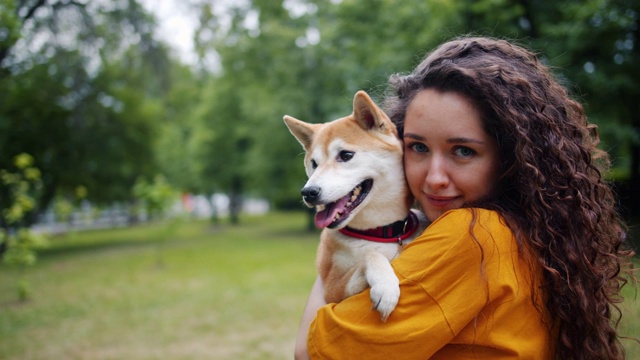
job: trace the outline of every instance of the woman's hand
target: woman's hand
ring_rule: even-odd
[[[307,348],[307,340],[309,328],[311,323],[315,317],[318,309],[325,305],[323,283],[319,276],[318,276],[312,288],[303,313],[295,344],[295,359],[300,360],[309,359]]]

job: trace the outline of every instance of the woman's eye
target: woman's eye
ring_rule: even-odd
[[[428,147],[425,144],[416,142],[415,143],[411,143],[408,147],[415,152],[419,153],[423,153],[428,151]]]
[[[476,154],[476,151],[470,148],[463,146],[461,146],[454,149],[454,154],[461,157],[468,157],[472,156]]]
[[[345,150],[341,150],[343,151],[340,151],[337,157],[337,160],[340,162],[346,162],[352,159],[355,154],[354,152]]]

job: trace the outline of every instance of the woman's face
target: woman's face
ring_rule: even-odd
[[[410,103],[406,112],[404,128],[404,163],[406,177],[411,191],[420,204],[428,219],[432,221],[448,210],[459,208],[465,204],[483,198],[491,193],[498,178],[499,160],[499,151],[495,140],[484,131],[479,111],[466,97],[454,92],[441,92],[431,89],[419,91]]]

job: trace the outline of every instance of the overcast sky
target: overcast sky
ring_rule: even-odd
[[[158,21],[158,35],[169,43],[175,50],[178,57],[186,63],[191,64],[196,64],[196,58],[193,49],[193,44],[192,35],[197,25],[197,19],[196,15],[189,7],[189,2],[185,2],[181,0],[141,0],[142,5],[157,17]]]

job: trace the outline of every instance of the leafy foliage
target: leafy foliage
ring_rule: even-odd
[[[309,122],[324,122],[350,113],[351,99],[356,90],[365,89],[380,101],[389,74],[410,71],[424,54],[442,41],[465,33],[511,38],[538,51],[585,106],[590,118],[599,124],[603,147],[613,155],[616,167],[612,174],[636,184],[640,179],[640,84],[639,24],[640,2],[632,0],[542,1],[520,0],[440,0],[418,1],[364,0],[308,0],[221,2],[194,0],[188,2],[200,18],[193,41],[201,63],[190,68],[171,57],[167,46],[155,38],[155,21],[135,0],[82,2],[61,0],[35,1],[0,0],[0,161],[0,167],[8,167],[14,156],[25,151],[37,158],[42,174],[42,191],[36,198],[36,208],[44,209],[56,198],[69,198],[78,187],[86,188],[88,200],[100,204],[131,200],[135,179],[162,173],[173,188],[210,195],[222,191],[231,197],[232,220],[236,221],[244,196],[263,196],[280,208],[301,208],[298,191],[304,181],[300,148],[280,119],[285,113]],[[639,192],[631,186],[631,206],[640,207]],[[1,197],[0,205],[6,209],[6,197]]]
[[[27,228],[23,227],[23,220],[36,206],[34,197],[41,188],[40,170],[34,166],[34,159],[29,154],[23,153],[14,158],[15,173],[4,169],[0,169],[0,176],[3,192],[8,195],[8,207],[2,209],[2,222],[7,225],[6,228],[0,228],[0,247],[5,251],[0,253],[2,257],[2,261],[12,266],[18,267],[23,270],[17,281],[18,296],[21,301],[26,301],[30,295],[30,284],[23,271],[26,267],[35,264],[37,257],[36,251],[47,245],[47,239],[44,235],[36,233]]]
[[[637,1],[606,0],[539,2],[523,0],[476,0],[399,2],[385,0],[299,1],[265,5],[261,2],[244,3],[217,11],[205,3],[201,7],[201,24],[196,40],[202,60],[214,54],[220,59],[220,71],[212,74],[209,87],[228,105],[202,104],[209,112],[210,137],[200,145],[217,150],[208,154],[217,157],[218,165],[208,176],[220,181],[218,186],[226,192],[240,178],[247,191],[256,191],[282,206],[293,202],[304,179],[297,145],[282,125],[280,118],[285,113],[312,122],[326,121],[348,114],[351,96],[356,90],[364,89],[380,97],[390,73],[409,71],[428,50],[445,40],[463,34],[472,34],[511,38],[538,50],[579,99],[583,101],[590,116],[600,125],[603,144],[616,158],[616,165],[626,167],[631,178],[637,178],[640,166],[637,106],[640,76],[636,67],[639,11]]]
[[[130,198],[130,190],[138,176],[153,174],[157,169],[153,146],[157,136],[155,124],[163,110],[159,100],[167,86],[164,68],[169,61],[166,48],[152,39],[153,22],[135,1],[85,3],[64,1],[14,2],[14,8],[0,8],[0,17],[12,17],[11,28],[3,26],[0,30],[10,34],[20,33],[20,41],[0,44],[3,57],[0,90],[3,94],[0,100],[0,166],[6,167],[17,153],[26,152],[38,159],[42,173],[43,191],[37,199],[39,209],[45,209],[58,193],[71,194],[80,186],[86,188],[89,199],[100,204]]]
[[[175,201],[177,197],[177,193],[162,175],[156,175],[151,183],[143,178],[139,178],[133,188],[134,196],[142,202],[148,216],[153,217],[162,216]]]

